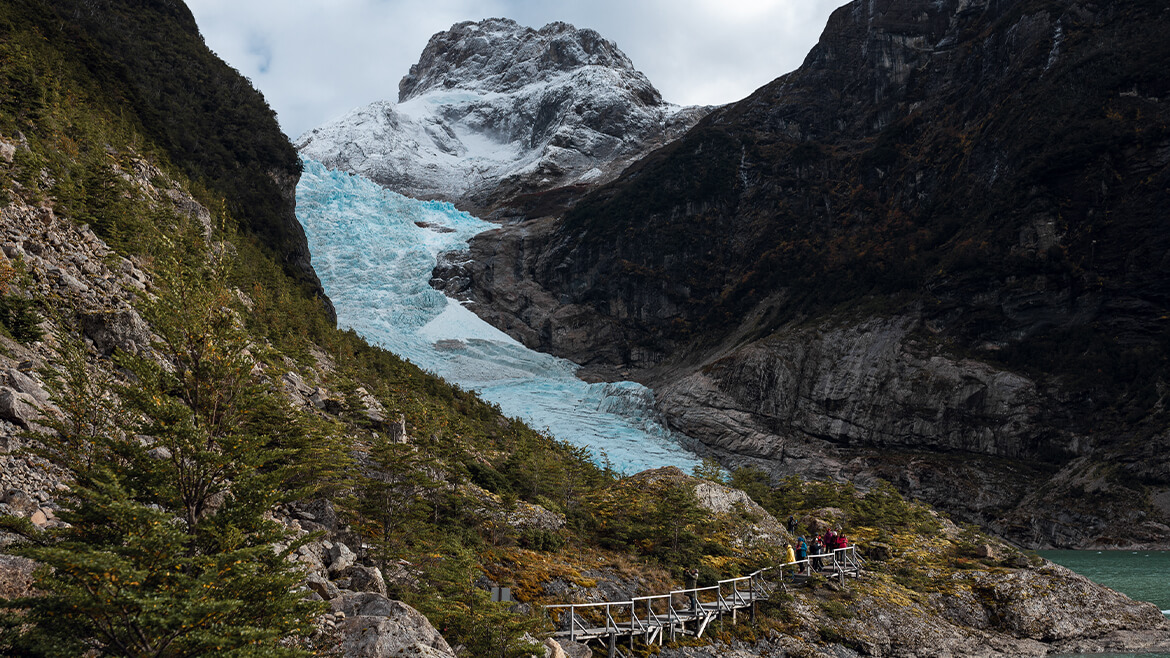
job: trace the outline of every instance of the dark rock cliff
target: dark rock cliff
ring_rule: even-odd
[[[332,317],[333,310],[312,267],[304,231],[295,217],[295,189],[300,173],[300,161],[288,138],[282,133],[262,94],[241,74],[213,54],[204,43],[191,12],[182,2],[167,0],[148,2],[125,0],[61,0],[46,4],[60,22],[55,28],[68,33],[78,62],[83,62],[95,79],[110,81],[111,92],[126,96],[120,100],[137,115],[146,134],[165,150],[167,159],[220,198],[243,229],[274,255],[309,294],[318,296]]]
[[[483,236],[473,245],[471,262],[439,269],[447,289],[479,301],[479,312],[530,345],[567,356],[606,376],[624,371],[656,385],[661,407],[672,423],[731,464],[755,464],[773,472],[861,478],[880,476],[961,516],[990,526],[1031,546],[1170,543],[1170,436],[1163,404],[1170,346],[1170,239],[1163,210],[1170,201],[1170,53],[1170,9],[1160,2],[1054,2],[1039,0],[872,0],[839,8],[802,68],[711,114],[682,138],[631,166],[618,180],[586,196],[545,204],[521,198],[531,221]]]

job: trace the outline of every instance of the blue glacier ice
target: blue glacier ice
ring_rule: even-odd
[[[604,452],[616,470],[630,472],[674,464],[688,472],[698,462],[654,416],[652,392],[635,382],[588,384],[575,377],[576,365],[566,360],[530,350],[428,285],[439,253],[465,248],[469,237],[495,226],[456,209],[450,203],[416,200],[385,190],[365,177],[328,169],[317,161],[304,158],[304,172],[297,188],[297,216],[305,230],[315,268],[336,308],[340,325],[465,389],[472,389],[504,411],[539,429],[547,429],[556,437],[587,448],[599,459]]]

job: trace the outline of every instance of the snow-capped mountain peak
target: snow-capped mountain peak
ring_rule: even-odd
[[[380,100],[302,135],[296,143],[301,152],[333,168],[360,173],[397,192],[420,198],[442,198],[482,208],[513,194],[581,182],[597,182],[612,177],[634,158],[684,132],[705,113],[706,108],[682,108],[668,103],[615,45],[595,32],[558,22],[533,30],[506,18],[460,23],[432,37],[418,61],[400,83],[399,103]]]
[[[515,92],[534,82],[547,81],[561,73],[587,66],[595,66],[624,71],[639,77],[628,57],[612,42],[604,39],[593,30],[576,28],[564,22],[552,23],[538,30],[522,26],[509,19],[496,18],[477,22],[464,22],[433,36],[424,50],[419,61],[401,81],[399,87],[399,102],[404,102],[429,91],[454,88],[488,90],[504,93]]]

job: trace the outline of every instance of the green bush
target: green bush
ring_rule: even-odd
[[[11,337],[22,343],[29,343],[37,341],[43,338],[43,332],[39,325],[42,319],[37,311],[37,305],[34,301],[13,295],[2,295],[0,299],[0,323]]]

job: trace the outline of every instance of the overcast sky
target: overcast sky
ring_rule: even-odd
[[[461,21],[504,16],[535,29],[556,20],[594,29],[621,48],[669,101],[681,104],[722,104],[743,98],[756,88],[798,66],[821,33],[829,14],[846,0],[187,0],[209,47],[254,82],[277,112],[282,128],[292,138],[361,105],[378,100],[397,100],[398,82],[416,62],[430,36]]]

